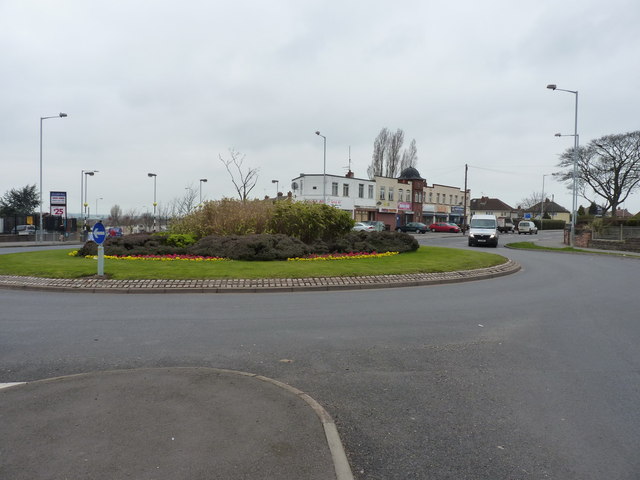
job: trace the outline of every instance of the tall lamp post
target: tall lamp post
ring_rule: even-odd
[[[95,211],[96,219],[98,216],[98,200],[103,200],[103,197],[96,197],[96,207]]]
[[[202,183],[206,183],[208,179],[204,178],[199,180],[199,202],[201,207],[202,205]]]
[[[82,170],[84,181],[84,195],[82,204],[83,210],[83,231],[87,232],[87,218],[88,198],[87,194],[88,186],[88,176],[94,176],[94,174],[99,172],[96,170]],[[81,186],[81,196],[82,194],[82,184]]]
[[[148,177],[153,177],[154,183],[154,191],[153,212],[153,232],[157,231],[156,230],[156,209],[157,205],[156,198],[156,182],[157,174],[153,173],[148,173]]]
[[[575,234],[577,210],[577,172],[579,139],[578,132],[578,91],[556,88],[558,87],[554,84],[547,85],[547,89],[561,91],[571,93],[575,95],[575,107],[574,130],[573,173],[572,184],[573,193],[572,204],[571,232],[570,233],[570,246],[575,246]],[[559,137],[563,135],[555,135]]]
[[[43,139],[42,130],[43,120],[47,119],[56,118],[63,118],[67,117],[67,113],[60,112],[59,114],[54,116],[50,116],[40,117],[40,144],[39,167],[39,179],[40,187],[39,210],[39,232],[40,242],[43,238],[43,163],[42,159],[43,143]]]
[[[86,175],[93,175],[99,172],[96,170],[81,170],[81,185],[80,192],[81,202],[80,215],[84,220],[84,230],[86,230],[86,217],[84,213],[86,208],[86,196],[84,186]]]
[[[314,133],[319,136],[323,138],[323,193],[323,204],[326,204],[326,136],[322,135],[319,130]]]
[[[278,197],[279,189],[279,181],[277,180],[272,180],[271,182],[276,184],[276,198]]]

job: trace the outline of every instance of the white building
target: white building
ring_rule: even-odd
[[[346,176],[315,174],[301,174],[292,180],[293,199],[297,201],[306,201],[318,203],[325,203],[340,209],[352,212],[353,218],[357,220],[365,220],[374,219],[376,208],[376,200],[375,196],[376,184],[374,180],[355,178],[352,172],[348,172]]]

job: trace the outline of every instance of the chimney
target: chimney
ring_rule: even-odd
[[[346,178],[354,178],[354,174],[350,169],[346,174]]]

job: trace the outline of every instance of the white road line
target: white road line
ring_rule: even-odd
[[[27,382],[15,382],[11,383],[0,383],[0,389],[7,388],[16,385],[20,385],[25,383]]]

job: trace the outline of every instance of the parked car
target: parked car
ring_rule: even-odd
[[[460,229],[457,225],[453,223],[443,222],[437,222],[439,223],[434,223],[429,226],[429,230],[433,232],[444,232],[459,233]]]
[[[36,232],[36,227],[33,225],[19,225],[13,228],[12,232],[13,234],[22,235],[34,235]]]
[[[530,234],[530,235],[535,233],[536,234],[538,233],[538,229],[533,221],[520,221],[517,228],[519,234],[526,233]]]
[[[371,225],[373,226],[375,231],[384,231],[388,229],[386,224],[384,222],[380,221],[364,221],[360,223],[362,223],[366,225]]]
[[[113,237],[119,237],[123,236],[123,229],[120,227],[107,227],[107,232],[108,236]]]
[[[360,222],[357,222],[352,229],[354,231],[375,231],[375,229],[373,225],[368,225],[364,223]]]
[[[410,232],[423,233],[423,234],[427,232],[429,227],[426,224],[418,222],[410,222],[406,224],[398,227],[397,226],[396,231],[405,232],[405,233]]]

